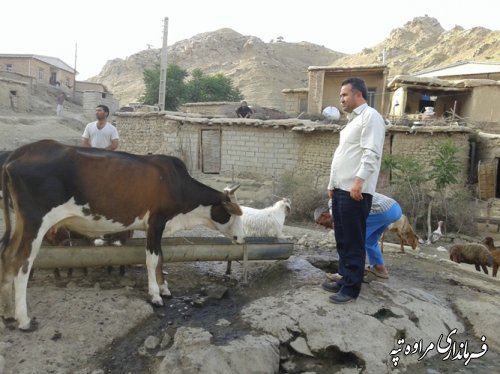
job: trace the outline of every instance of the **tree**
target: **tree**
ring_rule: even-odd
[[[187,71],[174,64],[168,64],[167,75],[165,105],[165,110],[176,110],[179,105],[188,102],[229,101],[238,101],[243,99],[241,92],[234,87],[231,79],[221,74],[209,75],[204,74],[201,69],[194,69],[189,80]],[[160,65],[155,65],[153,68],[144,70],[143,75],[146,88],[145,93],[139,100],[145,104],[152,105],[157,104],[159,91],[160,69]]]
[[[186,85],[186,102],[206,102],[229,101],[238,101],[244,98],[241,93],[237,88],[233,88],[233,84],[231,79],[221,74],[207,75],[200,69],[194,69],[191,74],[191,78]]]
[[[184,102],[185,92],[186,90],[184,81],[188,74],[187,71],[174,64],[169,64],[167,70],[167,74],[165,102],[165,110],[176,110],[179,105]],[[159,92],[160,70],[159,64],[155,64],[152,69],[145,69],[143,73],[143,77],[146,89],[144,94],[140,99],[141,102],[148,105],[154,105],[158,103]]]

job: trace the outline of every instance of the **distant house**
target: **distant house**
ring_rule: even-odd
[[[391,116],[419,116],[425,112],[425,108],[431,108],[434,118],[458,116],[468,123],[474,123],[480,126],[491,125],[497,126],[500,122],[500,107],[498,103],[500,99],[500,84],[497,80],[479,79],[464,79],[452,80],[427,77],[400,75],[393,78],[388,87],[391,94],[390,106],[386,112]]]
[[[93,119],[95,116],[95,109],[97,105],[103,104],[108,106],[110,110],[110,114],[112,114],[119,109],[119,102],[107,88],[104,84],[91,82],[77,81],[75,90],[74,101],[79,104],[82,105],[84,113],[88,119]]]
[[[312,66],[308,68],[308,88],[288,89],[281,90],[285,96],[286,108],[287,113],[292,114],[297,114],[303,112],[314,115],[320,115],[325,107],[332,106],[339,107],[339,95],[342,81],[351,77],[357,77],[362,79],[366,82],[368,90],[368,104],[381,112],[385,105],[386,87],[387,76],[389,71],[387,65],[367,65],[363,66],[353,66],[349,67],[339,66]]]
[[[73,68],[58,58],[54,57],[31,54],[0,54],[0,71],[16,73],[34,78],[38,85],[46,85],[58,87],[69,90],[72,89],[75,83],[75,77],[77,73]]]

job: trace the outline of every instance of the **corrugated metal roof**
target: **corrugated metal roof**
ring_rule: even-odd
[[[383,71],[387,69],[387,65],[375,64],[370,65],[364,65],[342,66],[309,66],[307,71],[323,70],[329,72],[348,72],[355,71],[359,72],[368,71]]]
[[[58,68],[66,71],[72,73],[79,74],[71,67],[60,59],[56,57],[47,56],[32,54],[0,54],[0,59],[1,57],[12,58],[27,58],[36,59]]]
[[[418,72],[414,75],[418,77],[440,77],[451,76],[472,75],[481,74],[500,73],[500,62],[483,62],[463,61],[458,63],[439,68],[428,69]]]

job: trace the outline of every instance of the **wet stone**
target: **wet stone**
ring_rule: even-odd
[[[160,342],[160,340],[158,337],[154,336],[148,336],[145,341],[144,344],[145,348],[149,350],[151,350],[155,349],[159,346]]]

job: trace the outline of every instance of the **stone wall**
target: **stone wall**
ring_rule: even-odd
[[[155,112],[151,113],[117,113],[115,122],[120,133],[121,141],[120,149],[134,153],[145,154],[149,152],[174,155],[183,159],[191,172],[202,172],[202,159],[201,155],[203,147],[201,134],[204,130],[215,129],[220,131],[220,173],[270,178],[277,177],[286,171],[309,173],[323,180],[329,176],[332,155],[338,143],[340,126],[334,125],[324,125],[309,121],[302,121],[297,119],[268,121],[235,119],[182,117]],[[439,145],[450,140],[458,146],[459,150],[458,158],[464,167],[460,177],[461,182],[467,181],[469,169],[469,136],[472,131],[465,127],[436,127],[424,129],[411,133],[408,127],[396,126],[387,126],[384,154],[413,155],[425,171],[429,167]],[[380,184],[387,184],[389,176],[382,173]]]
[[[454,131],[446,127],[433,127],[423,128],[411,133],[406,129],[402,127],[395,128],[389,130],[389,139],[386,135],[385,154],[389,153],[395,155],[410,155],[417,159],[422,171],[430,169],[432,160],[434,159],[440,145],[448,141],[452,141],[458,148],[457,158],[463,167],[461,174],[457,180],[464,182],[468,181],[469,169],[469,156],[470,148],[469,141],[472,131],[467,128],[462,127],[462,129],[458,128]]]

